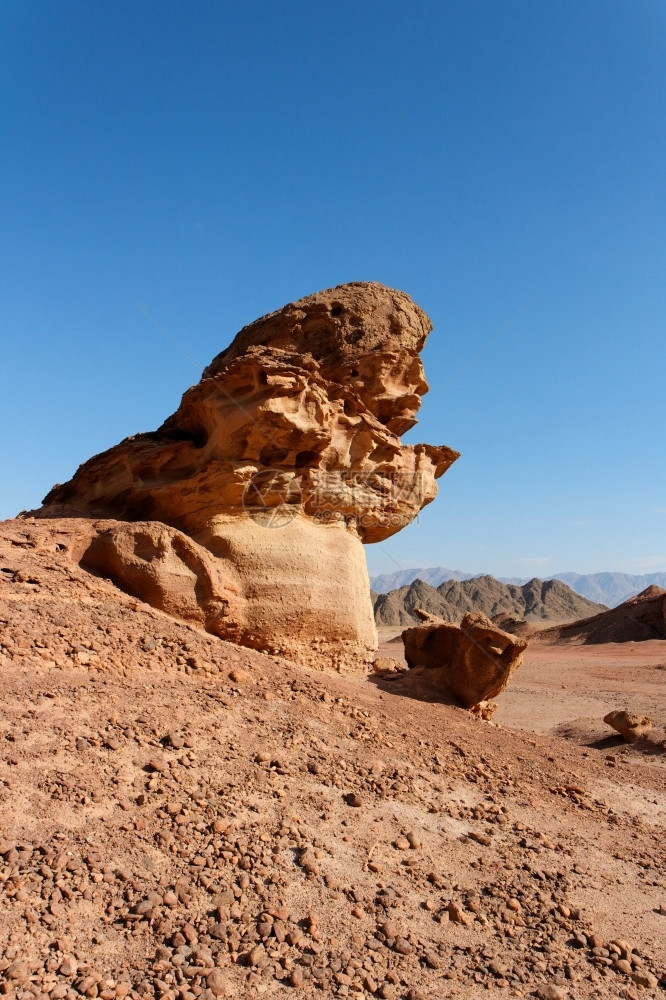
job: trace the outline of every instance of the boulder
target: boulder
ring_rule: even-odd
[[[474,710],[480,717],[489,718],[493,708],[485,704],[506,688],[512,675],[521,663],[528,642],[498,628],[482,613],[468,613],[459,626],[439,620],[434,615],[415,609],[425,624],[405,630],[402,634],[408,668],[421,667],[435,690],[449,695],[463,707]]]
[[[427,385],[419,355],[432,324],[407,295],[375,283],[351,283],[308,296],[250,324],[206,368],[199,383],[186,391],[177,411],[155,432],[136,434],[83,464],[68,483],[53,487],[36,517],[91,519],[90,539],[81,552],[82,564],[167,612],[195,621],[224,638],[310,664],[361,673],[371,662],[377,643],[363,543],[381,541],[406,526],[437,493],[436,481],[459,455],[447,446],[403,445],[399,436],[411,427]]]
[[[653,720],[646,716],[640,716],[630,713],[625,710],[615,710],[610,712],[605,716],[603,721],[621,735],[625,742],[634,743],[651,730],[654,724]]]
[[[380,676],[388,676],[398,674],[406,670],[405,665],[391,657],[380,656],[375,658],[372,667],[373,673]]]

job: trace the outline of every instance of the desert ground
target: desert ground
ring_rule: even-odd
[[[663,995],[666,984],[666,765],[656,747],[626,746],[600,721],[607,710],[623,706],[652,714],[663,731],[666,643],[531,648],[490,723],[461,709],[413,697],[406,681],[337,676],[227,643],[155,610],[76,566],[63,551],[39,551],[10,531],[1,537],[0,671],[3,708],[1,754],[0,991],[10,997],[194,1000],[218,996],[436,998],[503,996],[552,998],[633,998]],[[382,634],[383,652],[397,658],[400,647]]]
[[[666,724],[666,642],[659,640],[641,642],[611,643],[588,645],[529,645],[521,666],[508,688],[498,699],[498,709],[492,720],[504,726],[539,734],[557,735],[582,743],[608,740],[608,745],[623,744],[602,721],[607,712],[619,707],[634,713],[652,716],[662,730]],[[379,631],[381,653],[404,663],[403,649],[398,627],[381,627]]]

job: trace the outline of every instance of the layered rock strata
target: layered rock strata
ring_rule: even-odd
[[[198,618],[209,631],[236,642],[347,672],[366,669],[377,643],[362,543],[384,540],[410,522],[437,493],[436,481],[459,455],[446,446],[402,445],[400,435],[411,428],[427,385],[419,355],[432,324],[407,295],[375,283],[351,283],[306,297],[245,327],[204,372],[201,381],[186,392],[177,411],[155,432],[137,434],[83,464],[69,482],[51,489],[38,516],[91,518],[89,540],[80,555],[83,563],[144,600],[181,617]]]

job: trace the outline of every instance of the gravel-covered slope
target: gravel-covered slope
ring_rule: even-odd
[[[666,806],[665,769],[637,758],[619,774],[582,748],[501,729],[448,706],[424,704],[395,691],[395,685],[329,676],[228,644],[172,620],[85,573],[30,526],[11,522],[0,533],[1,598],[0,679],[3,701],[1,755],[0,991],[20,999],[86,997],[179,1000],[266,996],[475,997],[499,989],[512,996],[621,997],[656,995],[666,942],[663,824]]]

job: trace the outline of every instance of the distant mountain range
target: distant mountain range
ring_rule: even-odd
[[[638,575],[634,575],[616,572],[606,572],[593,574],[561,573],[549,578],[564,582],[578,594],[595,603],[600,603],[612,608],[651,585],[666,588],[666,572]],[[472,574],[443,567],[424,567],[371,577],[370,581],[373,591],[381,595],[407,585],[418,579],[436,588],[446,581],[463,581],[478,578],[484,574]],[[510,585],[521,586],[530,581],[528,577],[518,578],[507,578],[499,577],[499,582]]]
[[[420,622],[413,610],[419,608],[450,622],[459,623],[468,611],[481,611],[490,618],[501,614],[505,619],[536,623],[549,622],[569,622],[592,616],[608,610],[606,606],[591,602],[574,592],[570,587],[558,580],[543,581],[533,579],[522,585],[505,584],[488,575],[460,581],[445,581],[436,588],[419,579],[385,594],[377,595],[374,601],[375,620],[378,626],[408,626]]]

